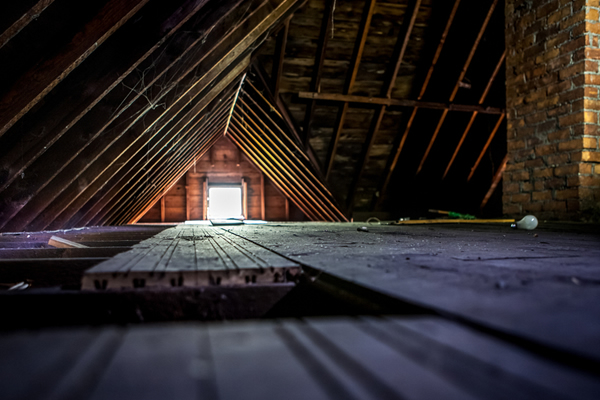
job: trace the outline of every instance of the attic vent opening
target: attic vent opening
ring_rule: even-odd
[[[207,213],[208,219],[243,218],[243,199],[242,186],[238,185],[224,186],[220,185],[218,186],[209,186],[208,191],[208,198]]]

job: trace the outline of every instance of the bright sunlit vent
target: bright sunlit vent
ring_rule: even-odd
[[[215,219],[238,218],[243,217],[242,202],[242,187],[209,187],[208,200],[208,207],[207,211],[208,219]]]

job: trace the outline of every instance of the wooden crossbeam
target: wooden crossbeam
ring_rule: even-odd
[[[352,55],[351,60],[344,87],[344,95],[349,95],[355,83],[360,63],[366,42],[370,25],[376,2],[375,0],[367,0],[364,7]],[[326,162],[325,179],[328,180],[332,169],[336,152],[348,109],[349,105],[346,100],[338,113],[332,138],[330,141]],[[313,91],[313,96],[308,98],[318,99],[316,98]],[[303,97],[301,92],[300,97]]]
[[[348,95],[328,93],[304,92],[299,92],[297,97],[329,101],[353,103],[364,104],[369,104],[415,108],[435,109],[462,112],[476,112],[482,114],[501,114],[505,113],[505,109],[494,107],[484,106],[482,102],[476,105],[457,104],[453,103],[431,102],[419,100],[399,99],[395,99],[380,97],[375,97]]]
[[[472,115],[463,133],[451,158],[446,168],[442,178],[443,179],[445,178],[455,159],[471,127],[474,122],[477,115],[478,115],[478,111],[473,111]],[[483,104],[488,94],[495,79],[504,63],[506,52],[505,50],[501,56],[499,61],[496,66],[479,100],[479,104]]]
[[[83,29],[84,35],[76,34],[69,43],[38,63],[19,77],[8,91],[4,93],[0,99],[0,137],[32,108],[73,70],[101,45],[120,27],[146,4],[149,0],[110,0]]]
[[[330,36],[332,19],[333,17],[333,8],[335,0],[327,0],[325,4],[319,37],[317,44],[317,52],[315,56],[315,61],[313,69],[313,74],[310,85],[310,90],[313,92],[319,92],[322,70],[324,63],[327,44]],[[305,117],[303,127],[303,141],[305,145],[309,142],[313,116],[316,103],[316,100],[311,100],[306,107]]]
[[[88,246],[75,242],[56,236],[52,235],[50,239],[49,238],[48,245],[49,245],[56,248],[88,248]]]
[[[390,98],[395,82],[398,73],[416,20],[421,3],[421,0],[410,0],[408,4],[398,38],[391,59],[391,63],[387,68],[381,93],[382,97]],[[354,205],[355,194],[366,165],[368,157],[374,143],[386,110],[386,105],[381,105],[374,113],[370,127],[358,161],[358,169],[354,176],[349,189],[347,199],[347,209],[350,213]]]
[[[382,201],[386,192],[392,176],[398,162],[399,158],[417,113],[419,107],[414,107],[408,120],[407,124],[395,151],[392,151],[393,157],[388,163],[389,165],[386,169],[386,175],[379,188],[379,196],[376,203],[376,208],[378,208]],[[426,76],[417,99],[419,101],[422,99],[427,89],[445,43],[460,4],[460,0],[455,0],[454,4],[449,14],[447,21]]]
[[[453,90],[448,101],[452,102],[455,97],[473,58],[494,11],[499,0],[494,0],[489,9],[470,51],[457,80]],[[418,174],[422,169],[425,162],[442,127],[448,112],[448,110],[444,110],[422,158],[416,173]]]

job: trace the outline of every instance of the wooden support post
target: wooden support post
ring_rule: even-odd
[[[247,184],[247,180],[243,177],[241,182],[242,186],[242,210],[243,216],[245,219],[249,219],[248,210],[248,203]]]
[[[185,192],[186,216],[186,220],[191,220],[191,209],[190,190],[189,190],[191,186],[190,184],[191,179],[188,172],[184,175],[185,181]]]
[[[208,218],[208,181],[209,177],[205,177],[203,181],[203,190],[202,188],[203,196],[203,207],[202,205],[203,213],[202,211],[203,220],[207,220]]]
[[[261,220],[265,220],[266,218],[266,209],[265,188],[265,179],[264,174],[261,170],[260,175],[260,184],[261,196],[260,194],[261,202]]]
[[[285,217],[286,221],[289,221],[290,219],[289,200],[287,196],[285,196],[285,197]]]
[[[161,198],[160,201],[161,218],[161,222],[165,222],[166,216],[166,203],[165,196],[166,198],[166,193],[164,193]]]

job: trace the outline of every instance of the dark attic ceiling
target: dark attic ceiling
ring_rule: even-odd
[[[445,208],[477,212],[502,164],[506,149],[504,118],[504,2],[496,0],[299,1],[295,0],[89,0],[26,0],[0,4],[0,231],[27,231],[134,222],[225,133],[229,136],[244,152],[310,220],[345,221],[356,211],[386,211],[395,217],[421,212],[423,208]],[[494,194],[481,213],[499,213],[499,192]]]

